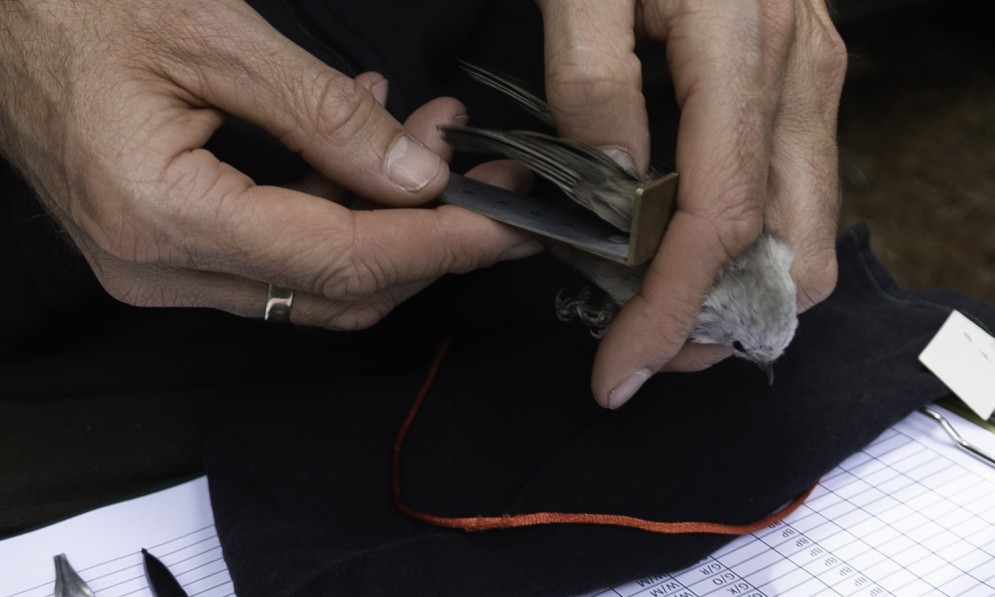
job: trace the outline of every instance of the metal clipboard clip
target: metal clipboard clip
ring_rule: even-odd
[[[928,406],[923,406],[918,410],[937,422],[948,436],[962,449],[970,453],[995,468],[995,455],[990,454],[967,441],[963,438],[943,415]]]

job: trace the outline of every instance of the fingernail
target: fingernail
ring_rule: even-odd
[[[623,168],[630,172],[636,172],[636,168],[635,163],[630,153],[623,148],[615,146],[606,146],[598,148],[601,151]]]
[[[440,157],[423,144],[406,134],[402,134],[395,139],[388,152],[386,164],[387,173],[390,180],[408,191],[416,192],[422,189],[434,179],[441,166],[441,161]]]
[[[643,385],[651,375],[649,371],[641,368],[621,381],[608,393],[607,402],[607,408],[614,410],[626,403]]]
[[[469,118],[468,114],[461,114],[453,117],[452,124],[459,126],[465,126],[469,122]]]
[[[385,106],[387,100],[389,88],[389,80],[384,79],[371,86],[370,91],[376,100],[381,106]]]
[[[537,254],[543,250],[543,245],[533,238],[517,244],[507,250],[500,256],[499,261],[505,261],[519,259],[531,256]]]

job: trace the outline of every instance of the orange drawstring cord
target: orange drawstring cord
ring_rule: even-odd
[[[391,472],[391,492],[395,507],[408,517],[433,525],[470,531],[480,531],[550,524],[584,524],[609,525],[634,528],[651,532],[669,534],[694,533],[708,533],[728,535],[740,535],[755,532],[782,520],[803,504],[818,483],[812,485],[792,501],[773,513],[757,521],[743,525],[709,522],[662,522],[615,514],[539,512],[535,513],[493,516],[457,517],[440,516],[417,510],[406,503],[401,496],[400,479],[400,467],[402,448],[407,434],[437,375],[438,371],[451,344],[451,338],[447,337],[440,346],[423,383],[397,434],[393,448]]]

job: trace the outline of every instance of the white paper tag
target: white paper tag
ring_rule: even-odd
[[[974,412],[983,419],[988,419],[995,411],[995,339],[958,311],[953,311],[941,328],[919,356],[919,360],[927,367],[946,385]]]

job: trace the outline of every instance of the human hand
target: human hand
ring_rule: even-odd
[[[697,370],[729,356],[724,348],[686,343],[706,294],[726,265],[758,239],[765,226],[786,242],[796,254],[792,274],[797,286],[800,312],[827,297],[836,283],[835,238],[839,197],[835,135],[837,110],[846,64],[846,51],[821,0],[768,2],[733,0],[693,3],[664,0],[629,0],[609,3],[598,0],[539,0],[545,26],[547,95],[559,133],[602,148],[622,164],[642,173],[648,169],[650,144],[639,61],[634,52],[637,36],[666,44],[669,67],[681,113],[675,159],[680,178],[676,212],[638,293],[622,310],[600,344],[591,384],[598,403],[614,408],[626,402],[653,373],[662,370]]]
[[[4,40],[0,46],[0,148],[25,176],[89,262],[101,284],[116,298],[133,305],[211,307],[248,317],[261,317],[268,282],[295,289],[293,322],[350,330],[371,325],[397,304],[444,273],[465,271],[539,250],[526,235],[459,208],[351,210],[335,201],[354,194],[391,207],[413,207],[434,198],[447,182],[446,147],[438,138],[435,125],[461,121],[466,109],[453,99],[439,99],[416,111],[403,128],[378,103],[387,89],[381,76],[369,73],[354,80],[328,68],[280,35],[241,1],[115,2],[80,0],[73,2],[4,2],[0,14]],[[261,186],[202,148],[228,113],[260,126],[307,160],[316,171],[300,190]],[[506,170],[493,166],[478,173],[494,182],[515,183]]]

